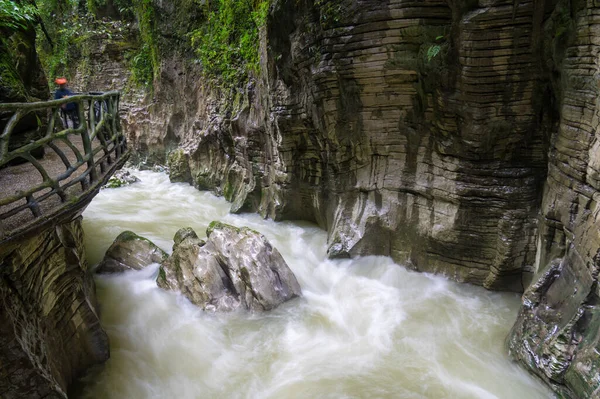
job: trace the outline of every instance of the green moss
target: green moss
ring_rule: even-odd
[[[230,201],[233,199],[234,189],[233,185],[231,184],[229,180],[227,180],[223,188],[223,195],[226,200]]]
[[[232,229],[238,233],[242,230],[240,228],[227,224],[223,223],[219,221],[214,221],[209,224],[209,225],[207,229],[207,236],[210,237],[210,236],[215,229]]]
[[[21,99],[22,100],[27,98],[27,93],[24,85],[18,73],[12,60],[14,59],[11,52],[7,51],[0,51],[0,88],[3,98],[14,99]],[[5,50],[9,50],[3,45],[0,41],[0,46],[4,47]]]
[[[240,230],[243,232],[250,232],[255,234],[260,235],[262,236],[263,235],[259,232],[255,230],[248,227],[244,227]]]
[[[344,5],[344,0],[316,0],[314,4],[319,12],[319,21],[323,29],[330,29],[338,25],[341,21],[347,17],[347,12],[351,9],[348,5]]]
[[[115,240],[116,241],[126,242],[136,240],[144,240],[150,242],[149,240],[143,237],[142,237],[131,231],[123,231],[123,232],[119,234]]]
[[[189,237],[196,239],[198,238],[196,232],[190,227],[185,227],[187,228],[182,228],[177,231],[174,237],[174,246],[178,245],[180,243],[184,240]]]
[[[199,190],[209,190],[213,188],[213,184],[208,175],[204,173],[198,173],[195,178],[194,181],[194,186]]]
[[[259,41],[259,30],[265,24],[271,0],[242,1],[232,0],[216,0],[210,2],[206,2],[203,9],[204,17],[200,26],[191,33],[191,43],[194,48],[205,73],[209,77],[219,81],[228,87],[235,86],[247,79],[250,73],[258,73],[260,68]]]
[[[108,181],[104,186],[104,188],[118,188],[124,186],[122,185],[126,185],[126,183],[122,180],[113,176]]]
[[[171,182],[191,182],[191,174],[188,162],[188,158],[183,149],[176,149],[169,154],[168,157],[169,177]]]

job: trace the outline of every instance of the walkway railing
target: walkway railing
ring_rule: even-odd
[[[0,104],[0,243],[53,222],[57,222],[60,217],[83,209],[100,188],[125,161],[127,157],[126,142],[121,130],[119,115],[119,92],[108,92],[100,95],[75,95],[65,99],[44,102]],[[78,106],[65,118],[64,106],[72,102]]]

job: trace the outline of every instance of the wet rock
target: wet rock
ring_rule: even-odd
[[[130,231],[125,231],[118,236],[106,252],[105,256],[96,269],[96,272],[101,274],[123,272],[129,270],[140,270],[153,263],[160,263],[168,258],[168,254],[154,244],[149,240]]]
[[[127,170],[120,169],[115,172],[108,181],[102,188],[116,188],[132,184],[141,181],[137,177],[133,175]]]
[[[189,238],[196,240],[198,240],[198,238],[196,233],[191,227],[187,227],[185,228],[179,229],[176,233],[174,237],[174,244],[173,249],[179,245],[184,239]]]
[[[468,2],[411,2],[341,1],[337,17],[323,25],[324,9],[309,2],[278,2],[265,28],[262,76],[229,97],[197,78],[198,70],[174,56],[161,63],[161,81],[156,85],[155,100],[137,119],[136,138],[149,152],[179,147],[173,181],[189,181],[198,189],[210,190],[232,202],[231,212],[258,212],[274,219],[301,219],[315,222],[328,231],[331,257],[386,255],[417,270],[437,273],[492,289],[522,292],[535,260],[536,211],[546,173],[548,140],[552,120],[551,97],[542,95],[547,86],[539,74],[544,58],[538,53],[542,24],[548,11],[534,2]],[[174,16],[166,6],[158,24],[168,24]],[[489,41],[497,41],[493,51],[489,50]],[[435,48],[436,57],[426,57]]]
[[[558,89],[556,114],[560,116],[550,138],[547,172],[538,219],[536,260],[533,265],[534,276],[533,283],[525,292],[519,315],[508,339],[510,355],[567,398],[600,398],[600,297],[598,277],[600,272],[600,123],[598,116],[600,109],[600,68],[596,62],[596,55],[600,47],[600,4],[593,2],[582,3],[571,13],[566,2],[558,2],[552,16],[544,23],[545,39],[544,48],[552,62],[548,66],[561,73],[552,75],[552,86]]]
[[[88,368],[106,361],[109,357],[109,339],[101,326],[98,315],[94,281],[86,260],[81,217],[73,221],[61,224],[0,247],[0,397],[4,399],[31,398],[67,398],[67,392],[75,380],[85,373]]]
[[[263,235],[246,227],[240,228],[213,221],[207,230],[208,241],[200,240],[191,229],[180,230],[176,235],[176,242],[173,253],[162,265],[157,282],[161,288],[180,291],[193,303],[206,310],[229,311],[240,307],[250,310],[267,311],[290,299],[301,296],[301,289],[294,275],[279,252],[273,247]]]
[[[171,182],[191,182],[191,175],[189,166],[186,155],[182,149],[179,149],[174,151],[169,154],[168,161],[169,177]]]

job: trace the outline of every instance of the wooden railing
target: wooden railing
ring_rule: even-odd
[[[76,95],[63,99],[45,102],[0,104],[0,208],[0,243],[50,223],[57,222],[60,217],[83,209],[100,188],[125,161],[128,155],[125,138],[121,130],[119,115],[119,91],[94,95],[88,94]],[[68,105],[75,110],[66,114],[64,109]]]

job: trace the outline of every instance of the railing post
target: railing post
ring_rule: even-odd
[[[93,158],[93,150],[90,137],[88,125],[84,116],[84,102],[79,100],[79,105],[78,110],[80,121],[80,128],[84,127],[81,132],[82,142],[87,159],[87,167],[89,171],[90,183],[94,183],[97,179],[97,175]]]
[[[119,116],[118,111],[118,104],[119,96],[117,95],[113,95],[111,100],[112,104],[113,112],[113,120],[112,122],[114,138],[114,143],[116,148],[115,155],[117,158],[121,156],[122,151],[121,144],[121,137],[120,132],[118,129],[118,120]]]

